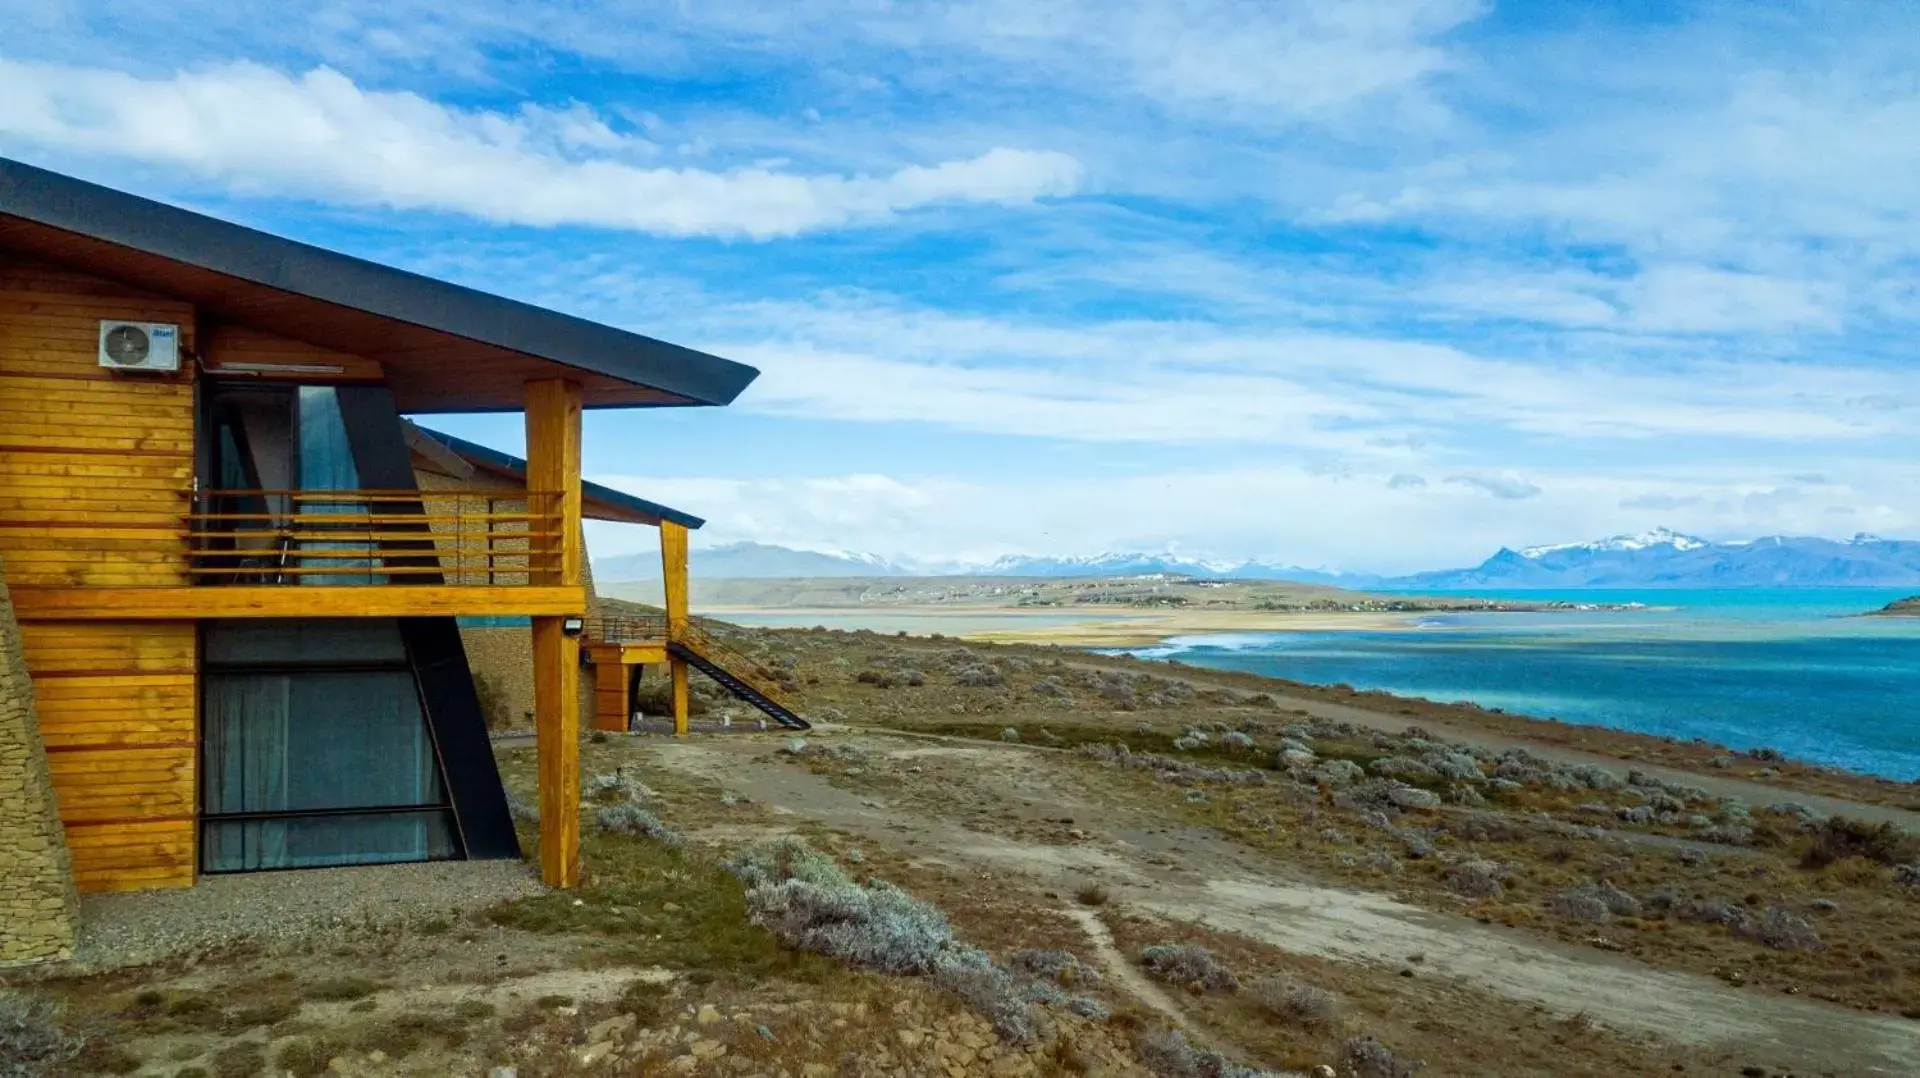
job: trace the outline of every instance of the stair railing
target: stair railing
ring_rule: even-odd
[[[799,710],[788,701],[780,687],[780,677],[775,671],[752,659],[689,620],[682,625],[676,642],[682,643],[778,706],[797,716]]]

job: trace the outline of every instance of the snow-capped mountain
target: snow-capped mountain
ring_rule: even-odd
[[[1390,590],[1555,587],[1655,587],[1920,586],[1920,543],[1859,534],[1849,539],[1777,536],[1737,542],[1716,542],[1661,528],[1639,534],[1499,551],[1476,567],[1390,577],[1262,562],[1213,559],[1170,553],[1111,553],[1089,556],[1009,556],[983,563],[908,564],[867,553],[809,551],[745,542],[692,551],[690,568],[695,575],[715,579],[945,576],[1104,577],[1162,574],[1214,579],[1281,580],[1357,589]],[[595,575],[604,582],[658,579],[659,559],[651,554],[596,559]]]
[[[1666,546],[1682,552],[1712,545],[1705,540],[1662,527],[1635,535],[1619,535],[1583,543],[1570,543],[1522,548],[1518,553],[1523,557],[1534,559],[1565,551],[1600,552],[1639,551]]]
[[[1362,588],[1378,578],[1255,562],[1190,557],[1171,553],[1113,553],[1089,556],[1005,556],[990,562],[905,563],[866,553],[807,551],[746,541],[690,551],[690,570],[694,575],[718,579],[821,578],[908,576],[1109,577],[1161,574],[1206,578],[1284,580]],[[656,554],[637,554],[594,559],[595,578],[608,583],[658,579],[661,568]]]
[[[1419,574],[1380,581],[1377,587],[1401,589],[1446,589],[1488,587],[1682,587],[1905,586],[1920,584],[1920,542],[1884,539],[1862,533],[1844,541],[1813,537],[1773,536],[1748,541],[1715,543],[1662,528],[1636,536],[1618,536],[1591,542],[1531,547],[1517,551],[1504,548],[1476,567]]]
[[[1241,567],[1241,563],[1186,557],[1174,554],[1108,553],[1100,555],[1077,557],[1005,556],[985,565],[975,567],[969,571],[982,575],[1034,577],[1108,576],[1155,574],[1170,574],[1203,577],[1226,576]]]
[[[695,576],[724,579],[866,577],[918,575],[912,570],[871,554],[848,552],[818,552],[750,542],[741,542],[690,551],[690,572]],[[597,579],[608,582],[654,580],[662,575],[659,555],[648,553],[594,559],[593,568]]]

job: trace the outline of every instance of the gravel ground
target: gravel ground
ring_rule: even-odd
[[[450,861],[209,876],[190,889],[87,895],[82,900],[80,935],[72,968],[103,969],[143,964],[251,939],[270,945],[289,943],[347,928],[431,917],[539,893],[543,887],[532,867],[520,861]]]

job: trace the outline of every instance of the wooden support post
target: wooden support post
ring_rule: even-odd
[[[535,713],[539,782],[541,875],[549,887],[572,888],[579,883],[580,747],[579,740],[579,639],[564,632],[564,618],[533,618]]]
[[[688,585],[688,531],[685,526],[672,521],[663,520],[660,525],[664,596],[670,642],[683,640],[689,614]],[[674,657],[670,663],[674,728],[677,736],[687,735],[689,727],[689,674],[686,661]]]
[[[689,617],[688,592],[688,530],[683,524],[662,520],[660,529],[665,607],[668,624],[668,640],[675,641],[681,640]]]
[[[676,736],[685,736],[689,731],[689,673],[686,661],[677,657],[670,660],[671,691],[674,726]]]
[[[543,616],[532,618],[536,733],[540,793],[542,878],[550,887],[571,888],[579,883],[579,695],[579,636],[566,632],[566,616]],[[558,536],[548,557],[534,559],[538,583],[578,589],[578,618],[586,615],[581,568],[581,391],[577,384],[559,380],[529,382],[526,387],[527,485],[531,512],[552,512]]]

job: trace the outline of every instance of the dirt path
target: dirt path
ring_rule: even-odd
[[[1424,955],[1424,968],[1487,992],[1568,1015],[1580,1013],[1617,1030],[1749,1054],[1764,1045],[1774,1062],[1819,1073],[1920,1074],[1920,1030],[1910,1021],[1861,1013],[1801,998],[1755,994],[1708,978],[1653,969],[1621,955],[1568,946],[1401,903],[1391,896],[1324,885],[1218,835],[1132,819],[1116,806],[1088,802],[1048,781],[1049,755],[1017,746],[929,745],[925,741],[867,738],[877,749],[970,770],[980,808],[1037,809],[1082,821],[1088,840],[1062,845],[1025,841],[977,831],[894,800],[838,788],[822,777],[778,760],[767,740],[661,743],[649,754],[662,765],[729,784],[775,810],[858,835],[919,858],[958,867],[1020,875],[1041,889],[1070,890],[1089,879],[1098,880],[1119,904],[1240,934],[1292,952],[1398,968],[1413,954]],[[1157,991],[1141,1001],[1158,1009],[1177,1006]],[[1117,952],[1104,956],[1119,978],[1129,965]]]

